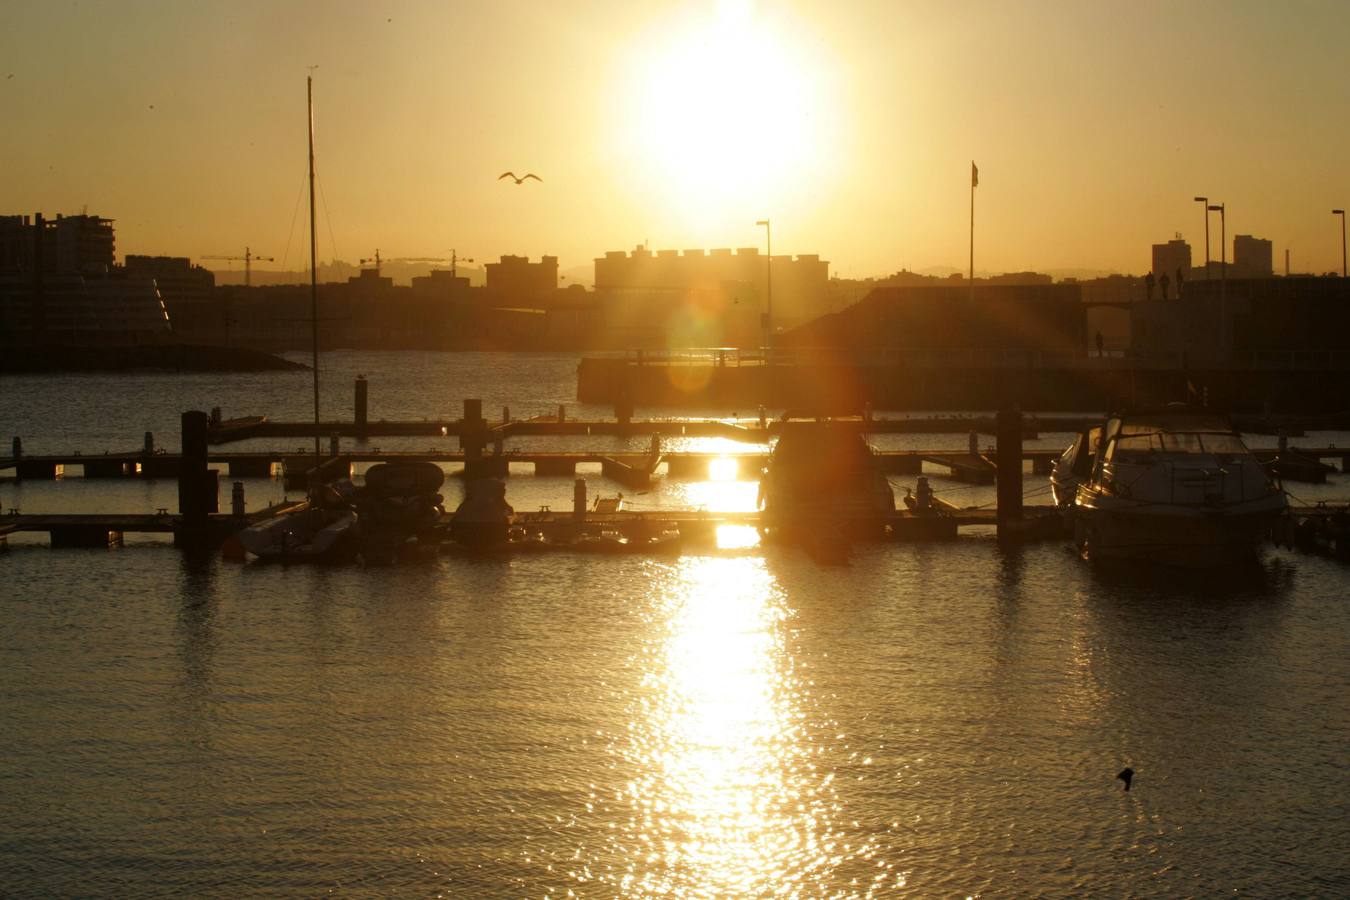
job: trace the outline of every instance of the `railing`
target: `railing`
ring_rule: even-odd
[[[1229,370],[1350,371],[1350,351],[1318,350],[1260,351],[1237,353],[1227,360],[1204,359],[1174,351],[1047,351],[1012,349],[945,349],[792,347],[767,350],[760,348],[710,347],[700,348],[630,350],[617,356],[635,365],[744,367],[776,366],[843,365],[912,368],[1082,369]]]

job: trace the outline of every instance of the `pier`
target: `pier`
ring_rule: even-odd
[[[27,454],[20,437],[13,438],[11,455],[0,458],[0,476],[23,480],[54,480],[78,467],[86,479],[176,478],[179,482],[179,513],[88,515],[25,515],[15,509],[0,518],[0,538],[19,532],[46,532],[56,547],[105,546],[130,533],[168,533],[180,544],[214,544],[248,524],[279,513],[281,506],[246,515],[222,515],[219,511],[219,478],[283,477],[286,489],[302,489],[352,476],[357,465],[408,462],[461,467],[462,476],[506,478],[528,470],[541,477],[575,478],[579,466],[598,466],[602,475],[631,490],[649,489],[659,478],[707,478],[714,463],[733,463],[739,478],[756,478],[769,459],[768,445],[786,424],[761,415],[755,419],[633,419],[631,409],[620,409],[614,420],[576,420],[560,408],[557,415],[514,420],[507,409],[497,421],[483,418],[481,400],[466,399],[460,419],[369,422],[366,381],[358,378],[353,420],[313,423],[274,421],[260,415],[225,420],[218,411],[183,413],[181,451],[168,452],[146,431],[141,446],[118,452]],[[1072,433],[1096,421],[1080,417],[1036,417],[1009,408],[994,416],[882,418],[869,414],[828,420],[865,434],[928,431],[968,434],[965,448],[884,450],[875,455],[885,474],[918,476],[935,467],[959,482],[996,485],[997,504],[991,509],[961,509],[946,503],[922,514],[902,509],[877,520],[876,537],[897,541],[953,539],[965,527],[996,526],[1001,538],[1024,540],[1062,536],[1065,527],[1057,509],[1023,503],[1022,481],[1025,471],[1047,476],[1063,448],[1025,448],[1024,439],[1046,430]],[[664,530],[702,536],[724,525],[759,526],[758,513],[709,513],[691,510],[623,511],[588,515],[586,528],[641,536]],[[1350,447],[1295,447],[1282,435],[1277,448],[1254,451],[1270,472],[1289,480],[1322,481],[1330,471],[1350,471]],[[645,452],[587,448],[564,450],[506,448],[507,439],[546,436],[646,438]],[[578,533],[575,515],[544,510],[519,514],[519,522],[540,535]],[[232,446],[243,440],[313,437],[328,438],[327,452],[317,456],[308,448],[243,449]],[[666,450],[667,439],[697,437],[731,439],[754,447],[729,451]],[[426,449],[382,449],[369,443],[375,438],[435,439]],[[1328,514],[1313,514],[1297,519],[1304,533],[1329,534]],[[343,436],[356,438],[357,447],[341,448]],[[1300,422],[1284,421],[1278,430],[1300,428]],[[983,434],[993,434],[993,446],[980,446]]]

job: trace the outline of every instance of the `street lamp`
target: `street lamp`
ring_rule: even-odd
[[[1226,355],[1228,348],[1228,327],[1226,301],[1226,203],[1221,203],[1206,206],[1208,211],[1217,211],[1221,214],[1221,279],[1220,302],[1220,350]],[[1206,219],[1208,223],[1208,212]]]
[[[1346,234],[1345,209],[1333,209],[1331,214],[1340,216],[1342,224],[1342,237],[1343,265],[1342,278],[1347,277],[1346,252]]]
[[[1202,209],[1206,210],[1205,221],[1205,229],[1206,251],[1205,259],[1206,279],[1208,280],[1210,276],[1210,246],[1209,233],[1208,202],[1209,197],[1197,196],[1193,200],[1202,204]]]
[[[766,228],[766,279],[767,311],[764,315],[763,323],[766,361],[768,355],[772,348],[772,259],[771,226],[769,218],[755,222],[757,226],[762,226]]]

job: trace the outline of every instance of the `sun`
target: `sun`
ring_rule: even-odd
[[[757,14],[749,3],[722,3],[714,14],[688,18],[673,26],[667,21],[632,57],[629,67],[633,88],[631,114],[625,118],[626,140],[635,164],[647,174],[667,200],[706,219],[766,212],[778,207],[822,166],[820,137],[826,128],[820,67],[783,28]]]

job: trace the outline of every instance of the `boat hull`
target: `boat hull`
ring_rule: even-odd
[[[1146,561],[1185,567],[1213,567],[1253,557],[1268,538],[1274,524],[1283,512],[1283,506],[1273,502],[1248,509],[1175,507],[1160,504],[1112,507],[1079,500],[1075,508],[1075,535],[1079,547],[1088,559]]]

